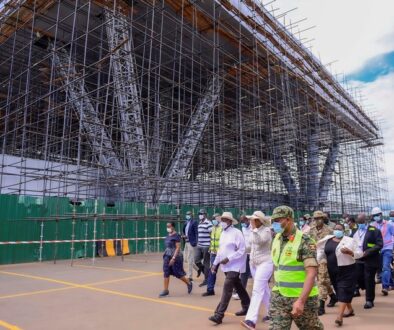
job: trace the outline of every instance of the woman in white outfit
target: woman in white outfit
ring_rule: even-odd
[[[251,231],[250,240],[251,247],[250,260],[250,268],[254,281],[251,302],[245,320],[240,323],[248,329],[255,329],[258,318],[260,308],[262,303],[264,306],[264,316],[263,320],[269,320],[268,314],[271,295],[269,285],[269,281],[273,272],[273,264],[270,250],[272,238],[270,226],[271,226],[270,219],[264,215],[261,211],[256,211],[252,216],[248,217],[250,220]]]

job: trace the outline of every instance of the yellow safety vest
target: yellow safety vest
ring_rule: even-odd
[[[297,229],[293,240],[287,242],[282,251],[280,250],[281,240],[281,234],[277,234],[272,245],[272,257],[275,268],[274,274],[275,284],[272,290],[277,291],[282,295],[286,297],[300,297],[306,278],[306,273],[303,262],[297,260],[298,251],[300,247],[303,233]],[[315,284],[309,295],[310,297],[318,295],[318,290]]]
[[[219,242],[222,231],[222,227],[220,226],[214,226],[212,227],[211,236],[210,248],[209,251],[214,254],[215,254],[218,252],[219,246]]]

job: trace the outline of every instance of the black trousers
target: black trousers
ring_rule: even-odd
[[[215,311],[215,315],[221,319],[223,318],[225,313],[227,309],[233,293],[234,287],[240,298],[242,310],[248,310],[250,303],[250,298],[247,292],[243,286],[240,279],[240,273],[231,271],[225,273],[225,278],[222,295],[221,300],[217,307]]]
[[[356,263],[357,271],[357,288],[360,289],[365,289],[366,291],[366,301],[374,302],[375,296],[375,278],[378,268],[379,267],[373,267],[368,265],[363,262],[358,262]]]

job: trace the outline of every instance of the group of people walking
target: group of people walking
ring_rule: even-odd
[[[241,309],[236,315],[245,318],[240,322],[246,329],[255,329],[260,311],[263,305],[263,322],[270,322],[270,330],[279,330],[290,329],[293,320],[300,329],[324,329],[318,316],[325,314],[325,307],[333,307],[338,303],[338,311],[335,324],[342,327],[343,319],[356,315],[352,305],[352,298],[360,295],[360,290],[365,290],[365,309],[373,308],[375,297],[375,276],[381,272],[382,294],[387,296],[390,288],[394,286],[391,270],[393,253],[394,221],[384,221],[382,211],[378,208],[374,208],[371,213],[371,222],[364,213],[359,214],[356,219],[346,216],[343,222],[332,223],[329,219],[329,214],[316,210],[312,216],[306,214],[296,223],[293,209],[287,206],[280,206],[274,209],[271,217],[266,216],[262,211],[256,211],[251,216],[241,216],[242,231],[236,228],[238,220],[234,218],[231,211],[213,215],[212,221],[208,220],[206,209],[199,210],[199,221],[195,221],[191,212],[187,212],[181,235],[176,232],[174,223],[167,223],[168,236],[165,240],[166,249],[163,258],[164,288],[159,297],[169,296],[169,276],[174,275],[185,283],[190,294],[193,288],[193,268],[198,277],[203,276],[203,282],[198,286],[207,288],[202,297],[215,296],[216,274],[221,270],[225,277],[220,301],[214,313],[208,320],[221,325],[232,296],[238,298],[241,304]],[[248,279],[250,275],[254,279],[251,298],[246,289]],[[188,265],[186,273],[183,268],[183,256]],[[183,254],[180,247],[182,238],[185,243]],[[392,214],[390,220],[394,220],[394,211]]]

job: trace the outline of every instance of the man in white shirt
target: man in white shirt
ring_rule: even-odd
[[[246,290],[242,285],[240,278],[240,274],[245,271],[246,260],[245,247],[245,240],[242,233],[232,225],[239,223],[233,217],[232,212],[224,212],[221,218],[221,224],[223,228],[219,243],[219,249],[211,270],[213,272],[217,272],[218,266],[221,265],[221,268],[225,275],[225,280],[223,288],[221,300],[216,309],[214,315],[209,318],[209,320],[217,324],[221,324],[231,298],[234,287],[240,297],[242,310],[236,313],[237,316],[242,316],[246,315],[250,302],[250,298]]]
[[[250,264],[250,254],[251,248],[250,239],[252,231],[249,218],[245,215],[241,215],[240,220],[241,224],[242,234],[244,235],[246,252],[247,256],[246,261],[246,265],[245,272],[241,273],[240,277],[241,281],[242,284],[245,289],[247,288],[248,279],[251,278],[251,272],[249,262]],[[232,296],[235,300],[240,300],[239,296],[236,291]]]

